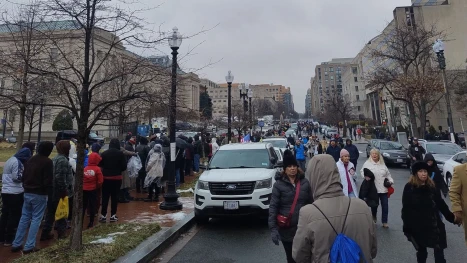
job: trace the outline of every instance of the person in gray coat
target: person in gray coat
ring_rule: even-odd
[[[269,209],[269,218],[268,223],[271,233],[271,237],[274,244],[279,245],[279,241],[282,241],[287,257],[287,262],[295,262],[292,257],[292,244],[297,228],[300,208],[313,202],[310,184],[308,180],[304,177],[304,173],[299,167],[293,153],[289,150],[284,151],[283,164],[283,172],[277,172],[275,179],[276,181],[273,187],[272,196]],[[288,217],[295,197],[297,183],[300,184],[300,190],[296,204],[292,216],[288,218],[290,223],[289,227],[279,227],[277,220],[277,216],[280,215]]]

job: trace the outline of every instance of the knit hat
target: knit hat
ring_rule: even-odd
[[[101,145],[97,143],[93,143],[91,147],[92,152],[100,153],[99,152],[101,148]]]
[[[346,155],[351,155],[349,153],[346,149],[342,149],[340,152],[340,157],[342,157]]]
[[[135,145],[136,143],[136,139],[134,138],[132,138],[128,141],[132,144]]]
[[[427,163],[420,161],[415,163],[414,163],[411,168],[412,172],[412,175],[415,176],[416,176],[418,171],[423,170],[427,170],[428,172],[429,168],[429,167]]]
[[[290,150],[286,150],[284,151],[283,162],[283,167],[284,169],[291,165],[298,166],[298,164],[294,155]]]

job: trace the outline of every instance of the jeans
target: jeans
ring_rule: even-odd
[[[108,215],[107,214],[107,210],[109,201],[109,197],[111,200],[111,216],[116,214],[117,210],[118,202],[118,197],[120,189],[122,182],[122,180],[106,180],[105,178],[103,183],[102,190],[102,205],[101,214],[104,216]]]
[[[189,159],[186,159],[185,162],[185,176],[190,176],[191,174],[191,173],[193,166],[193,160]]]
[[[23,193],[17,194],[9,194],[1,193],[3,203],[2,212],[0,220],[0,242],[5,242],[11,244],[15,236],[16,230],[18,226],[21,217],[23,201],[24,201]]]
[[[427,249],[426,247],[419,247],[417,254],[417,263],[425,263],[427,259],[428,254]],[[436,249],[435,247],[434,251],[435,263],[446,263],[446,261],[444,255],[444,250],[442,249]]]
[[[383,224],[388,222],[388,197],[387,193],[379,193],[378,195],[381,203],[382,209],[382,222]],[[371,207],[373,217],[376,218],[377,212],[378,207]]]
[[[61,219],[57,221],[55,221],[55,215],[56,211],[60,198],[53,195],[49,195],[47,203],[47,210],[45,218],[45,223],[44,221],[42,232],[42,236],[45,236],[49,234],[52,230],[55,222],[55,226],[58,232],[61,233],[65,232],[66,228],[66,219]]]
[[[180,168],[176,168],[176,187],[179,187],[180,185]]]
[[[304,172],[306,171],[306,160],[297,160],[297,164],[298,163],[300,169]]]
[[[22,244],[26,234],[26,232],[29,226],[29,231],[24,249],[25,250],[32,250],[35,246],[37,233],[38,233],[42,218],[43,218],[44,212],[47,205],[47,195],[40,195],[29,193],[24,193],[24,200],[21,217],[16,234],[13,244],[13,247],[20,247]]]
[[[95,216],[96,212],[96,208],[97,190],[93,190],[89,191],[83,190],[83,218],[86,210],[87,208],[90,218],[90,223],[94,223]]]
[[[282,242],[284,249],[286,253],[287,261],[289,263],[295,263],[295,262],[292,256],[292,247],[293,243],[291,242]]]
[[[200,155],[198,154],[194,154],[194,170],[197,174],[199,172],[200,160]]]

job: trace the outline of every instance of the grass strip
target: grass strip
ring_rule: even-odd
[[[124,223],[126,224],[102,224],[89,230],[83,231],[83,250],[79,251],[73,251],[68,248],[69,239],[58,241],[53,245],[43,249],[38,252],[24,256],[13,261],[15,263],[65,263],[69,262],[98,263],[105,263],[112,262],[127,253],[149,237],[161,230],[159,224]],[[97,240],[108,241],[108,243],[90,243]]]

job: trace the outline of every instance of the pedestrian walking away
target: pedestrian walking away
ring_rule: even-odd
[[[435,263],[445,263],[444,250],[447,246],[447,242],[445,226],[440,217],[441,212],[448,222],[455,223],[460,223],[461,219],[456,217],[450,210],[442,198],[433,181],[428,175],[429,165],[424,162],[416,162],[412,167],[412,175],[404,188],[402,199],[402,209],[403,231],[409,242],[411,242],[416,250],[417,260],[418,263],[425,263],[428,255],[427,248],[434,248]]]
[[[343,188],[344,195],[350,197],[358,197],[358,191],[356,185],[356,180],[357,176],[355,167],[350,161],[350,156],[348,150],[342,149],[340,153],[340,159],[336,164],[338,168]]]
[[[24,202],[23,204],[21,217],[16,234],[15,238],[12,245],[12,251],[15,252],[20,251],[25,238],[26,236],[26,242],[24,248],[23,253],[33,252],[37,250],[36,245],[36,238],[47,204],[47,200],[49,193],[53,191],[53,161],[49,158],[54,146],[52,142],[47,141],[43,141],[38,145],[37,154],[28,161],[23,174]],[[29,227],[29,232],[27,232]]]
[[[384,160],[381,156],[380,152],[376,149],[372,149],[370,152],[370,157],[364,164],[360,173],[363,179],[364,177],[364,169],[366,168],[370,170],[374,174],[375,178],[375,184],[381,204],[382,210],[382,223],[384,228],[389,228],[388,221],[389,206],[388,203],[388,189],[385,185],[385,181],[387,181],[386,184],[393,185],[394,181],[387,167],[384,162]],[[372,212],[374,221],[376,221],[377,210],[377,206],[371,208]]]
[[[268,223],[271,233],[271,237],[274,244],[278,245],[281,240],[287,257],[287,263],[295,262],[292,257],[292,243],[297,230],[298,219],[300,209],[305,205],[313,202],[310,185],[303,172],[299,167],[297,162],[290,150],[284,151],[283,167],[283,171],[276,173],[275,182],[272,193],[271,202],[269,208],[269,216]]]
[[[12,157],[8,159],[4,166],[2,177],[2,184],[1,195],[3,204],[1,209],[2,213],[0,219],[0,241],[5,246],[11,246],[11,245],[16,234],[16,230],[21,217],[23,201],[24,199],[24,191],[22,181],[24,170],[27,162],[31,156],[31,150],[28,148],[22,148]]]
[[[364,201],[356,198],[349,198],[344,195],[339,172],[334,159],[328,155],[318,155],[310,160],[305,177],[309,179],[314,200],[313,204],[304,206],[300,211],[298,226],[296,234],[293,241],[293,257],[297,263],[324,262],[329,262],[331,254],[331,248],[337,235],[335,229],[354,241],[361,249],[364,260],[359,262],[365,262],[372,263],[377,253],[377,243],[374,222],[373,224],[371,213]]]

